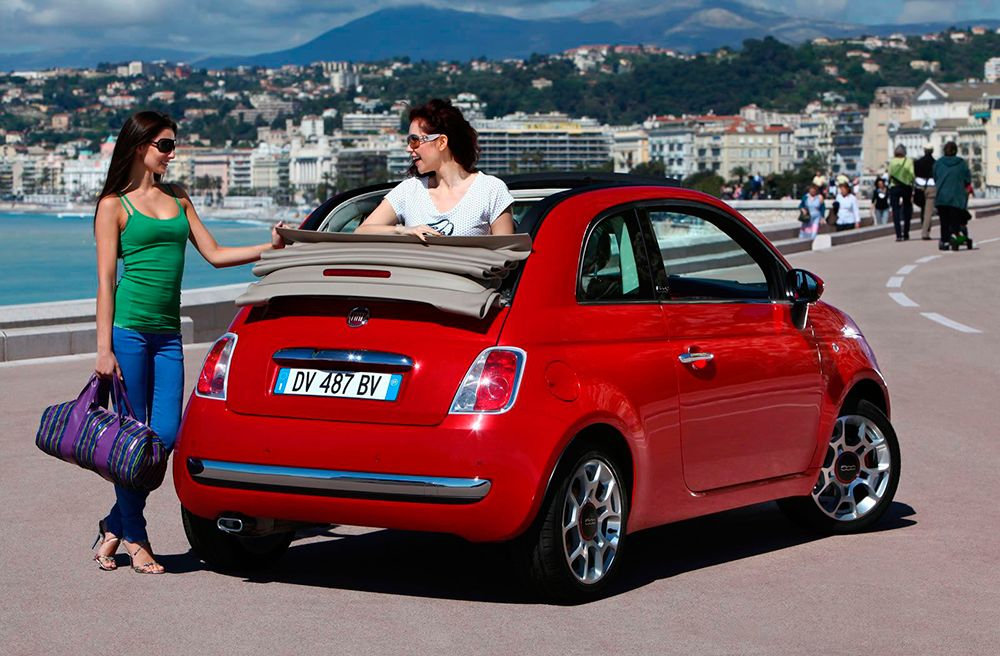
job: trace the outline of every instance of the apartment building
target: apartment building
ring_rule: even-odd
[[[584,118],[571,118],[562,113],[539,114],[516,113],[497,119],[483,119],[472,122],[479,133],[479,143],[482,150],[479,167],[490,174],[504,174],[548,170],[595,169],[605,167],[611,156],[612,134],[594,119]]]
[[[391,133],[395,134],[400,131],[401,119],[398,114],[387,112],[380,113],[348,113],[343,115],[343,133],[354,135],[362,135],[384,133]]]
[[[893,144],[890,139],[889,128],[891,124],[899,124],[910,120],[911,107],[916,89],[912,87],[889,86],[877,88],[863,123],[862,148],[862,168],[865,173],[874,173],[885,169],[892,156]]]
[[[985,117],[984,138],[985,143],[983,168],[985,192],[987,196],[996,198],[1000,197],[1000,95],[987,97],[986,101],[988,113]]]
[[[830,163],[831,172],[835,175],[845,175],[852,179],[861,176],[863,172],[863,144],[864,124],[867,112],[859,109],[848,109],[838,113],[832,139],[832,155]]]

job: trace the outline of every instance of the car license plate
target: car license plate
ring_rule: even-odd
[[[274,389],[274,394],[320,396],[388,401],[396,401],[402,378],[401,374],[347,371],[338,371],[292,368],[280,368]]]

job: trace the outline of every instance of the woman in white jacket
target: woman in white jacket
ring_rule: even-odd
[[[860,222],[860,211],[857,198],[854,194],[849,183],[842,183],[838,185],[838,189],[835,200],[837,207],[837,217],[835,228],[838,231],[853,229],[859,226]]]

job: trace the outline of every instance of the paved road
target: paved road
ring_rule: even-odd
[[[631,566],[615,595],[598,603],[570,608],[530,603],[518,590],[499,549],[442,536],[342,528],[296,541],[277,569],[248,579],[208,572],[189,554],[170,485],[153,494],[148,514],[154,544],[171,575],[159,577],[100,572],[89,560],[96,520],[111,500],[110,487],[93,475],[42,455],[31,443],[42,407],[75,394],[89,373],[90,358],[0,367],[0,554],[0,654],[148,653],[389,654],[458,653],[813,654],[992,654],[1000,640],[1000,566],[996,422],[1000,368],[1000,306],[995,286],[1000,279],[1000,219],[973,223],[980,250],[939,255],[932,242],[880,240],[792,257],[794,264],[817,272],[827,282],[826,298],[853,314],[875,348],[892,392],[894,422],[902,443],[903,475],[894,507],[879,531],[859,536],[818,539],[788,524],[771,504],[676,524],[633,536]],[[189,382],[203,357],[204,346],[187,350]]]

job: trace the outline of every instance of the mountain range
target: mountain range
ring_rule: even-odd
[[[497,15],[439,9],[418,5],[383,9],[330,30],[301,45],[284,50],[247,56],[221,56],[187,51],[152,49],[126,45],[105,48],[47,50],[28,53],[0,53],[0,70],[37,69],[62,66],[92,67],[101,62],[124,62],[132,59],[182,61],[209,68],[243,65],[277,66],[287,64],[303,65],[322,60],[377,61],[405,55],[415,60],[467,60],[480,57],[499,59],[552,53],[587,44],[648,44],[690,53],[710,51],[720,47],[739,47],[745,39],[772,36],[786,43],[798,43],[820,36],[835,38],[896,33],[917,34],[946,30],[953,24],[933,23],[898,25],[869,25],[821,20],[760,9],[734,0],[635,0],[601,3],[575,15],[554,19],[515,19]],[[973,23],[993,28],[1000,26],[1000,20],[978,20]]]

